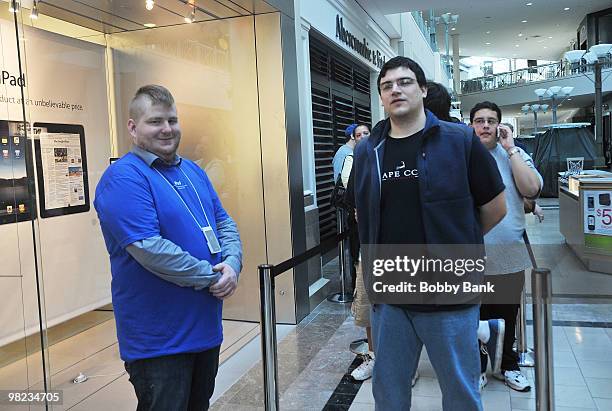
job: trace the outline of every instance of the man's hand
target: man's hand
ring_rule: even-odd
[[[514,140],[513,133],[508,126],[503,125],[499,125],[498,128],[499,138],[499,142],[506,151],[507,151],[515,146]]]
[[[542,208],[536,203],[535,206],[533,213],[538,219],[540,223],[542,223],[544,219],[544,213]]]
[[[209,291],[213,296],[222,300],[230,297],[235,291],[237,287],[237,275],[234,270],[231,266],[225,263],[221,263],[213,266],[213,271],[222,273],[222,275],[217,282],[209,287]]]

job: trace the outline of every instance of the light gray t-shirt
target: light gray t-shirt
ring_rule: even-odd
[[[496,162],[506,188],[505,195],[507,213],[503,220],[484,236],[487,255],[486,275],[490,275],[514,273],[531,267],[531,262],[522,236],[525,229],[525,216],[522,196],[516,187],[514,180],[509,156],[505,149],[499,144],[490,151]],[[543,181],[534,164],[532,159],[526,152],[520,149],[515,155],[520,155],[530,168],[536,172],[540,181],[540,187],[542,187]]]
[[[343,144],[337,151],[333,158],[332,163],[333,165],[334,183],[336,182],[339,174],[341,173],[344,161],[347,156],[353,154],[353,149],[347,144]]]

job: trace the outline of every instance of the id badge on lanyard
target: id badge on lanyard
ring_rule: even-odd
[[[215,254],[221,252],[221,248],[218,240],[211,226],[205,226],[207,227],[202,227],[201,229],[206,239],[207,244],[210,252],[212,253],[210,254]]]
[[[187,210],[204,235],[210,252],[214,254],[221,252],[221,246],[213,230],[197,190],[185,172],[178,165],[178,168],[187,179],[191,185],[194,191],[208,225],[204,227],[202,227],[190,209],[185,201],[181,196],[176,189],[162,173],[154,167],[153,168],[168,184],[173,190]]]

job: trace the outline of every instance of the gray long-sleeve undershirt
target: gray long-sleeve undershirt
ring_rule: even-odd
[[[193,287],[197,290],[205,288],[215,283],[220,278],[221,273],[213,271],[212,265],[207,261],[196,258],[171,241],[159,236],[155,236],[134,242],[126,247],[126,251],[140,264],[149,271],[161,278],[182,287]],[[232,267],[238,276],[242,268],[242,255],[241,244],[236,224],[229,218],[218,223],[217,228],[223,261]]]

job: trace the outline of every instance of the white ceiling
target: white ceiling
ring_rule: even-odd
[[[549,60],[559,60],[563,52],[567,50],[571,40],[575,39],[579,24],[587,14],[612,7],[612,0],[532,0],[533,6],[525,6],[530,0],[428,0],[427,5],[434,9],[436,17],[447,12],[460,15],[455,31],[449,31],[449,34],[459,34],[460,54],[466,56],[510,57]],[[393,14],[403,12],[421,10],[428,16],[428,10],[423,10],[424,1],[410,0],[355,0],[372,16]],[[438,44],[443,53],[445,49],[444,25],[437,25]],[[566,6],[571,9],[565,11]],[[492,44],[485,45],[486,41]]]

